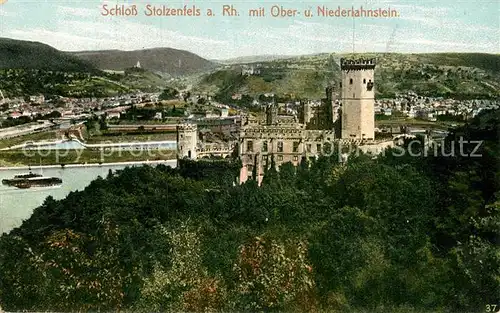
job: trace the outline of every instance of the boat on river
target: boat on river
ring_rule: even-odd
[[[12,187],[16,187],[20,189],[28,189],[32,187],[50,187],[60,185],[62,184],[62,179],[55,177],[46,177],[41,174],[37,174],[32,172],[25,174],[16,175],[11,179],[3,179],[1,184]]]

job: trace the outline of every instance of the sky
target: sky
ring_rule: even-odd
[[[255,55],[296,55],[320,53],[373,52],[428,53],[433,52],[471,52],[500,53],[500,0],[421,0],[417,1],[401,0],[312,0],[308,1],[274,0],[249,1],[235,0],[198,1],[140,0],[0,0],[0,37],[42,42],[64,51],[101,50],[109,49],[132,50],[159,47],[167,47],[190,51],[208,59],[223,59]],[[397,10],[399,17],[385,18],[353,17],[322,17],[317,14],[317,6],[325,6],[332,10],[340,9],[392,9]],[[145,16],[147,5],[159,7],[180,8],[184,6],[200,8],[202,16]],[[118,5],[137,6],[138,16],[103,16],[105,4],[109,9]],[[299,10],[300,15],[293,17],[272,17],[270,13],[273,6]],[[223,5],[232,5],[240,16],[222,16]],[[247,11],[261,7],[265,9],[266,17],[250,17]],[[308,18],[303,15],[306,9],[311,9],[313,16]],[[206,16],[207,9],[212,9],[215,16]]]

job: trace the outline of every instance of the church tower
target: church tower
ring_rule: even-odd
[[[374,72],[376,63],[375,59],[365,59],[351,60],[341,58],[342,84],[342,104],[341,135],[343,139],[357,139],[374,140],[374,134],[375,124],[374,117],[375,96],[374,79]]]

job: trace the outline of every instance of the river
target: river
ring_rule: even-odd
[[[65,198],[72,191],[82,190],[87,186],[95,179],[99,176],[106,177],[110,169],[114,171],[130,166],[141,166],[143,163],[126,163],[128,164],[89,165],[77,167],[65,167],[67,168],[55,167],[32,168],[33,172],[37,173],[41,173],[45,176],[62,178],[63,182],[62,186],[43,188],[17,189],[13,187],[8,187],[0,184],[0,235],[5,232],[8,232],[14,228],[20,226],[23,220],[28,219],[31,215],[34,209],[41,205],[48,196],[52,196],[56,200]],[[11,178],[15,175],[29,172],[27,169],[4,169],[0,168],[0,181],[7,178]],[[174,167],[176,166],[176,160],[171,161],[166,161],[165,164]]]

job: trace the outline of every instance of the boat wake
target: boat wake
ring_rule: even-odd
[[[8,188],[10,189],[0,189],[0,196],[3,195],[9,194],[24,193],[31,192],[29,193],[39,192],[43,192],[55,189],[58,189],[62,187],[62,185],[54,185],[56,186],[38,187],[33,187],[25,189],[20,189],[13,187]]]

